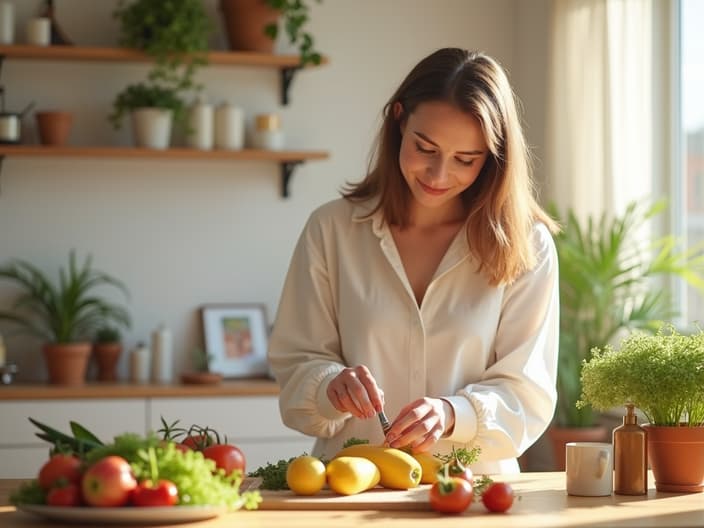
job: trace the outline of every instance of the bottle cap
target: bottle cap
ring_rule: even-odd
[[[627,414],[624,416],[623,421],[624,425],[627,424],[637,424],[637,417],[635,414],[634,409],[634,405],[629,403],[630,404],[626,404]]]

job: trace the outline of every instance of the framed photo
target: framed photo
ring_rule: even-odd
[[[225,305],[204,305],[201,310],[206,354],[210,357],[209,368],[210,372],[219,372],[225,377],[251,377],[268,375],[269,371],[267,359],[267,319],[264,304],[227,304]]]

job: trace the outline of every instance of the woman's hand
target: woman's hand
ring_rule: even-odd
[[[337,410],[343,412],[349,412],[357,418],[371,418],[383,409],[384,401],[383,391],[377,385],[375,380],[366,366],[361,365],[351,368],[345,368],[330,382],[327,388],[327,396]]]
[[[410,447],[413,452],[421,452],[428,451],[441,437],[447,431],[451,430],[454,425],[454,412],[450,404],[443,399],[426,397],[414,401],[404,407],[393,422],[386,436],[386,443],[395,448]]]

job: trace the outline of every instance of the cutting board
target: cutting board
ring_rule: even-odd
[[[390,490],[380,487],[350,496],[339,495],[326,488],[316,495],[310,496],[298,496],[289,490],[274,491],[270,490],[259,490],[263,500],[259,505],[260,510],[381,510],[426,511],[430,509],[428,494],[430,485],[422,485],[409,490]],[[261,482],[260,478],[246,478],[241,485],[241,491],[258,489]]]

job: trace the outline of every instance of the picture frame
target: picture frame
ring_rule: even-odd
[[[209,360],[209,371],[220,373],[227,378],[263,377],[270,373],[267,360],[268,328],[266,310],[263,304],[251,303],[249,304],[212,304],[201,306],[201,313],[205,350]]]

